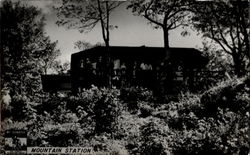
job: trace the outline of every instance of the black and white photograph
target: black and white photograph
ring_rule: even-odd
[[[0,86],[1,95],[0,100],[0,154],[14,154],[103,155],[238,155],[250,155],[250,0],[245,0],[0,0],[0,43],[1,47]]]
[[[26,154],[27,146],[27,134],[25,130],[7,130],[4,135],[5,143],[5,154],[11,154],[9,155],[18,154],[16,155]]]

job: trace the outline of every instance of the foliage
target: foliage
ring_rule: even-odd
[[[249,108],[250,104],[249,97],[249,78],[243,78],[241,79],[234,79],[221,82],[216,86],[202,94],[198,95],[189,94],[185,94],[180,98],[178,102],[171,102],[154,108],[150,115],[147,117],[139,117],[139,113],[135,114],[132,114],[128,112],[123,112],[119,119],[120,121],[121,138],[130,142],[126,146],[130,153],[134,154],[139,153],[148,154],[152,154],[153,151],[159,154],[238,154],[249,150],[249,116]],[[225,94],[227,98],[230,97],[232,98],[226,102],[220,102]],[[217,106],[213,106],[214,103]],[[214,107],[211,110],[210,107]]]
[[[81,143],[84,143],[84,139],[90,140],[92,136],[96,136],[104,134],[108,134],[114,137],[117,131],[118,117],[122,108],[118,102],[119,91],[116,89],[99,89],[93,86],[92,89],[84,90],[76,96],[67,96],[63,98],[55,96],[50,96],[49,99],[45,100],[43,104],[38,106],[39,111],[34,123],[34,126],[30,126],[29,131],[33,141],[42,145],[42,142],[48,145],[54,146],[59,144],[61,146],[74,146]]]
[[[110,135],[108,134],[101,134],[103,135],[95,136],[88,141],[88,140],[85,141],[84,146],[91,146],[96,151],[103,152],[107,152],[112,154],[123,155],[128,155],[128,152],[126,148],[125,147],[125,142],[121,140],[116,140],[112,139]]]
[[[40,64],[41,65],[43,70],[42,71],[43,74],[48,74],[49,71],[54,69],[57,61],[56,60],[61,54],[60,50],[56,49],[56,44],[57,46],[58,41],[54,42],[51,43],[50,39],[51,38],[47,37],[44,40],[44,44],[40,46],[39,44],[39,47],[44,46],[43,48],[45,49],[41,52],[43,52],[43,56],[39,58],[41,59]]]
[[[119,125],[117,126],[119,127],[118,130],[117,138],[122,139],[126,142],[126,147],[129,151],[130,153],[134,154],[139,152],[139,148],[140,142],[139,140],[141,136],[140,131],[140,127],[146,123],[146,118],[141,118],[128,112],[129,111],[123,111],[119,117],[118,120]]]
[[[192,19],[194,27],[200,32],[202,32],[204,37],[208,38],[212,40],[223,49],[225,53],[230,55],[233,59],[234,71],[237,76],[241,76],[246,74],[246,69],[249,64],[249,50],[250,52],[249,43],[249,26],[250,22],[249,17],[249,1],[244,1],[240,0],[236,1],[230,0],[228,1],[220,0],[215,2],[211,1],[207,2],[198,2],[191,7],[194,13],[194,15]]]
[[[164,118],[169,126],[171,134],[173,138],[169,145],[174,154],[237,154],[246,148],[249,150],[249,138],[246,133],[249,133],[249,122],[247,121],[249,118],[249,108],[250,104],[249,99],[249,88],[249,78],[242,79],[236,79],[223,82],[199,96],[195,95],[183,97],[179,102],[175,102],[161,108],[160,111],[166,109],[165,116]],[[159,117],[162,116],[160,112],[156,112],[155,116]],[[223,101],[224,96],[229,99]]]
[[[65,25],[68,28],[79,29],[80,32],[85,32],[91,30],[95,27],[97,23],[101,22],[103,19],[103,23],[106,18],[107,19],[111,11],[113,10],[121,4],[121,2],[109,2],[107,7],[106,9],[106,4],[98,0],[94,1],[85,1],[83,2],[75,0],[65,0],[62,5],[56,8],[55,8],[58,12],[57,16],[58,15],[59,19],[57,22],[58,25],[63,26]],[[106,25],[110,23],[104,23],[105,28],[107,28]],[[100,3],[100,10],[99,8],[98,3]],[[108,11],[108,15],[107,13],[106,11]]]
[[[184,0],[151,0],[147,1],[143,0],[135,0],[130,2],[127,8],[132,10],[132,12],[139,16],[141,16],[148,20],[152,25],[153,23],[154,28],[161,28],[163,31],[165,54],[157,65],[160,67],[159,75],[160,77],[158,82],[159,92],[160,96],[164,96],[164,94],[170,94],[173,89],[173,84],[172,86],[174,71],[172,63],[171,54],[169,50],[169,31],[176,29],[179,27],[183,27],[188,26],[187,24],[190,17],[189,6],[190,1]],[[160,100],[168,100],[164,98],[159,97]],[[185,32],[181,34],[185,34]],[[161,67],[161,63],[163,64]]]
[[[23,95],[16,95],[14,96],[13,96],[11,104],[10,103],[11,110],[10,110],[12,118],[15,120],[21,120],[25,121],[30,119],[33,118],[33,113],[37,112],[36,111],[36,109],[34,109],[34,105],[30,99],[27,96]]]
[[[110,25],[110,13],[121,4],[122,4],[122,1],[103,1],[101,0],[89,1],[67,0],[64,0],[61,6],[54,8],[58,11],[57,15],[59,19],[56,23],[60,26],[67,26],[67,28],[69,28],[78,29],[80,33],[85,32],[87,32],[91,30],[99,23],[100,23],[102,34],[102,38],[105,44],[107,53],[106,56],[106,64],[107,68],[111,68],[111,60],[109,50],[110,33],[110,29],[114,27],[115,26]],[[111,87],[111,69],[108,69],[106,81],[108,86]],[[81,47],[81,43],[77,42],[76,45]],[[89,44],[84,44],[87,45]]]
[[[47,61],[51,53],[53,58],[56,54],[55,47],[56,43],[51,43],[48,37],[46,37],[43,31],[44,21],[36,18],[41,14],[35,8],[20,5],[20,3],[13,3],[10,1],[4,1],[1,7],[1,13],[10,17],[16,22],[9,20],[1,26],[5,38],[3,46],[3,52],[4,56],[9,56],[10,74],[4,73],[2,77],[9,82],[9,86],[13,89],[9,92],[7,88],[2,99],[4,116],[2,119],[1,127],[5,130],[14,129],[24,129],[28,131],[28,146],[81,146],[92,147],[98,151],[105,151],[115,154],[193,154],[201,155],[206,154],[245,154],[249,153],[250,145],[249,129],[250,93],[250,78],[230,78],[221,82],[200,94],[181,94],[178,101],[174,101],[160,104],[155,101],[153,92],[147,89],[134,87],[130,88],[124,88],[120,90],[113,88],[98,88],[94,86],[89,89],[84,89],[78,94],[74,96],[69,93],[60,96],[56,94],[47,94],[43,93],[38,95],[40,84],[38,80],[38,74],[43,72],[43,61]],[[150,6],[157,10],[160,15],[165,14],[155,5],[163,1],[155,2]],[[211,54],[213,58],[213,62],[217,64],[221,62],[225,63]],[[66,9],[72,10],[71,5],[65,5]],[[212,63],[207,69],[215,69]],[[208,52],[215,52],[209,46]],[[32,82],[38,82],[33,86],[29,86]],[[228,64],[219,66],[225,69]],[[39,63],[38,67],[34,67],[34,63]],[[3,21],[4,16],[1,16],[1,21]],[[140,7],[135,1],[136,7]],[[4,137],[0,137],[1,143]],[[143,7],[139,9],[148,9]],[[28,24],[24,21],[28,20]],[[12,38],[14,42],[10,42]]]
[[[202,91],[207,90],[213,86],[217,83],[224,80],[229,79],[232,77],[234,77],[234,73],[232,71],[232,65],[233,63],[231,57],[222,50],[218,49],[218,47],[213,44],[210,43],[206,40],[204,40],[203,43],[203,48],[200,50],[203,51],[203,55],[209,59],[209,61],[206,66],[206,67],[201,70],[201,71],[197,73],[199,77],[200,78],[197,78],[194,84],[197,89],[195,90]]]
[[[115,89],[99,89],[93,86],[91,89],[85,89],[75,97],[68,94],[64,97],[60,97],[53,95],[48,95],[42,104],[37,104],[34,109],[28,113],[17,112],[18,115],[26,114],[29,119],[25,120],[14,121],[10,118],[5,119],[3,123],[9,129],[27,129],[29,141],[31,146],[81,146],[92,147],[98,151],[106,151],[121,154],[134,154],[138,153],[149,154],[155,153],[160,154],[238,154],[240,151],[249,149],[249,118],[250,98],[249,93],[250,87],[249,78],[233,79],[221,82],[204,93],[199,95],[190,94],[188,93],[181,96],[178,102],[171,102],[167,104],[157,105],[153,105],[152,94],[148,90],[140,88],[128,88],[122,91],[121,96],[119,90]],[[125,101],[134,100],[135,98],[138,102],[137,112],[131,113]],[[14,102],[30,102],[23,97],[11,100]],[[132,93],[138,93],[137,98],[131,97]]]
[[[145,18],[151,23],[154,24],[155,29],[156,28],[162,28],[164,33],[164,44],[165,48],[169,48],[168,30],[169,31],[175,29],[181,26],[185,26],[187,24],[186,20],[187,15],[189,14],[188,9],[188,2],[190,1],[176,0],[159,0],[157,1],[153,0],[147,1],[141,0],[137,0],[135,1],[131,1],[128,7],[132,9],[132,12]]]
[[[166,155],[170,154],[170,152],[168,146],[168,142],[165,136],[168,132],[168,125],[163,121],[158,119],[152,119],[146,124],[142,126],[141,127],[141,137],[140,139],[141,143],[140,150],[139,150],[141,153],[149,155],[152,154]]]
[[[0,7],[1,13],[1,48],[2,46],[1,55],[1,87],[1,102],[0,104],[5,106],[1,110],[1,131],[3,132],[10,129],[24,129],[30,132],[31,126],[37,127],[39,129],[39,125],[36,120],[39,117],[35,108],[36,105],[41,104],[41,99],[44,94],[41,90],[41,83],[40,74],[46,74],[48,70],[52,67],[53,62],[60,53],[60,51],[56,49],[57,42],[52,42],[46,34],[44,30],[45,20],[40,11],[36,7],[25,5],[21,2],[15,2],[8,0],[3,0]],[[5,101],[2,100],[4,96],[5,96]],[[6,92],[2,94],[3,89]],[[39,132],[35,134],[39,136]],[[36,131],[41,131],[39,130],[33,130]]]
[[[208,154],[238,154],[249,150],[250,146],[249,141],[249,130],[250,86],[249,77],[233,79],[221,82],[212,88],[201,94],[182,94],[178,102],[172,102],[165,104],[157,105],[153,99],[152,94],[149,90],[140,88],[127,88],[123,90],[101,88],[93,87],[89,89],[83,89],[76,97],[66,93],[64,97],[53,95],[44,96],[43,104],[33,104],[34,110],[29,112],[26,120],[15,121],[11,118],[6,118],[2,124],[10,129],[27,129],[30,146],[79,146],[92,147],[97,151],[105,151],[116,154],[134,154],[138,153],[143,154],[195,154],[199,155]],[[138,103],[133,113],[129,110],[127,102],[135,99]],[[22,98],[14,99],[11,101],[28,102],[30,101]],[[131,96],[134,92],[138,96]]]
[[[137,113],[139,109],[139,106],[140,102],[152,102],[154,100],[153,93],[152,91],[145,88],[139,87],[131,87],[129,88],[123,88],[121,89],[121,93],[120,97],[123,102],[124,100],[124,104],[126,104],[126,106],[131,113]]]
[[[201,102],[207,107],[206,109],[208,110],[207,113],[211,113],[215,112],[217,108],[221,108],[225,109],[227,108],[231,111],[244,113],[250,110],[249,99],[249,92],[248,87],[249,89],[249,84],[246,82],[250,80],[245,78],[237,79],[238,78],[234,79],[233,79],[221,82],[220,84],[207,91],[203,94],[201,98]]]
[[[82,51],[85,50],[95,47],[99,46],[103,46],[103,44],[99,42],[98,42],[95,44],[94,45],[88,42],[79,40],[74,43],[74,48],[76,48]]]
[[[108,90],[110,89],[102,89],[101,92],[95,92],[96,94],[101,93],[101,98],[94,104],[93,111],[95,115],[94,117],[95,123],[96,121],[95,131],[97,134],[105,132],[110,133],[110,134],[115,133],[117,126],[117,118],[119,115],[121,108],[120,110],[118,99],[119,91],[114,89]],[[94,91],[98,91],[97,89],[95,90],[94,88]]]
[[[70,63],[67,61],[63,63],[59,60],[58,61],[54,61],[51,67],[52,71],[56,74],[69,74],[70,68]]]
[[[122,2],[116,1],[113,2],[107,1],[104,2],[99,0],[92,1],[88,1],[66,0],[64,1],[63,1],[62,5],[56,8],[54,8],[58,11],[57,15],[59,19],[56,23],[60,26],[65,26],[68,28],[78,29],[81,33],[83,32],[87,32],[91,30],[99,23],[101,24],[102,34],[103,39],[105,43],[106,47],[109,47],[109,32],[112,27],[113,27],[110,23],[110,13],[121,4],[122,4]],[[82,44],[79,44],[79,42],[75,44],[77,45],[77,46]],[[87,45],[89,44],[84,44]]]
[[[1,37],[2,35],[1,43],[2,47],[1,56],[1,88],[9,87],[11,96],[16,95],[23,95],[23,93],[27,95],[36,96],[39,91],[40,94],[41,87],[40,74],[45,73],[50,66],[49,64],[56,58],[59,52],[56,48],[57,42],[51,42],[50,38],[45,34],[44,29],[45,24],[44,19],[40,12],[36,7],[24,5],[20,2],[13,2],[8,0],[4,0],[1,4]]]

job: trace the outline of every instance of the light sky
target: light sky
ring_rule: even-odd
[[[163,33],[161,29],[154,29],[152,25],[149,24],[147,20],[142,17],[134,16],[131,10],[126,10],[126,2],[112,12],[110,18],[110,24],[118,26],[118,28],[111,31],[110,34],[110,46],[141,46],[143,45],[148,46],[152,46],[163,47]],[[103,42],[102,37],[100,25],[97,25],[93,30],[88,33],[81,33],[76,29],[67,29],[64,27],[58,27],[55,23],[57,19],[56,15],[52,8],[52,6],[59,2],[58,0],[27,0],[26,2],[30,5],[34,5],[41,9],[44,14],[46,19],[46,23],[45,30],[50,37],[52,41],[58,40],[58,47],[62,54],[59,58],[62,62],[70,61],[70,57],[72,53],[79,52],[79,49],[74,49],[74,42],[81,40],[94,44],[98,42]],[[170,45],[172,47],[190,47],[197,48],[201,47],[201,37],[196,35],[196,33],[191,30],[191,34],[185,37],[181,36],[182,28],[178,28],[178,29],[170,31],[169,35]]]

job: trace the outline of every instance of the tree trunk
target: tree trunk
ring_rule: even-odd
[[[241,77],[243,74],[244,76],[243,69],[245,69],[241,67],[243,67],[241,63],[242,61],[240,59],[238,54],[233,54],[232,57],[233,57],[234,67],[234,71],[236,76]]]
[[[166,54],[165,52],[166,56],[165,54],[165,58],[167,61],[170,57],[169,46],[169,32],[168,34],[169,30],[167,28],[163,27],[163,33],[164,37],[163,35],[164,39],[164,47]]]
[[[99,16],[101,24],[103,39],[105,43],[106,49],[106,83],[109,88],[111,88],[111,75],[110,54],[109,37],[109,14],[108,5],[108,1],[105,2],[106,6],[106,26],[103,18],[103,13],[101,7],[100,0],[97,0],[98,6]]]
[[[108,41],[106,42],[105,42],[107,55],[105,56],[107,57],[106,60],[107,74],[107,84],[108,88],[111,88],[112,84],[111,82],[111,78],[112,74],[111,75],[112,71],[111,60],[110,48],[109,41]]]
[[[163,65],[161,67],[160,76],[161,74],[159,83],[160,85],[160,100],[163,100],[161,101],[166,102],[166,95],[168,99],[170,97],[167,95],[171,95],[172,86],[173,78],[172,74],[173,72],[171,61],[170,56],[171,58],[171,54],[169,48],[169,38],[168,29],[164,27],[162,27],[163,31],[164,43],[165,57],[161,60],[163,60]]]
[[[106,41],[105,41],[107,53],[107,84],[108,88],[111,88],[112,86],[111,79],[112,79],[111,75],[112,77],[112,70],[111,66],[112,68],[111,61],[110,47],[109,42],[109,10],[108,1],[105,2],[106,6],[106,17],[107,15],[106,20]]]

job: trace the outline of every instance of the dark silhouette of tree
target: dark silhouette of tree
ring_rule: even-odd
[[[224,1],[226,0],[220,0],[215,2],[213,1],[202,2],[198,2],[192,5],[192,9],[194,13],[193,20],[193,25],[198,31],[203,33],[203,36],[209,38],[219,45],[224,51],[231,56],[233,60],[233,64],[234,72],[237,76],[241,76],[245,74],[247,66],[249,67],[250,50],[249,47],[250,42],[249,41],[250,26],[249,11],[250,5],[249,1],[239,0],[235,1],[235,0]]]
[[[165,52],[165,58],[164,56],[163,61],[164,64],[161,68],[160,74],[161,79],[159,81],[160,88],[159,92],[161,92],[161,96],[172,93],[173,87],[173,83],[174,73],[171,60],[171,54],[169,48],[169,31],[170,31],[179,27],[182,27],[187,26],[187,21],[189,13],[189,3],[192,1],[186,0],[134,0],[133,2],[132,0],[128,6],[129,10],[130,9],[137,15],[141,16],[148,20],[151,24],[153,24],[155,28],[161,28],[163,31],[164,42]]]
[[[74,43],[74,48],[81,50],[81,51],[89,49],[94,47],[101,46],[105,46],[105,45],[99,42],[95,43],[97,44],[92,44],[88,42],[83,40],[84,41],[79,40]]]
[[[8,86],[11,90],[11,94],[28,94],[32,96],[36,92],[41,90],[40,74],[46,73],[47,68],[50,68],[49,63],[55,59],[59,52],[56,48],[57,42],[51,42],[49,37],[45,35],[44,28],[45,23],[44,20],[45,20],[41,13],[36,7],[24,5],[19,2],[13,2],[8,0],[4,0],[1,5],[1,16],[0,20],[1,24],[1,43],[2,47],[1,54],[1,87]]]
[[[78,40],[78,41],[74,43],[74,48],[77,49],[82,50],[80,51],[90,49],[93,45],[91,43],[84,41],[82,41]]]
[[[102,32],[102,36],[106,47],[107,53],[106,59],[107,71],[107,82],[110,87],[111,85],[111,77],[110,56],[109,49],[110,43],[109,45],[110,37],[110,28],[114,28],[114,26],[110,25],[110,15],[111,11],[118,7],[122,2],[116,1],[111,1],[105,0],[107,1],[97,0],[90,1],[70,0],[64,0],[62,1],[62,5],[56,8],[59,19],[56,23],[60,26],[65,26],[68,28],[72,28],[77,29],[81,32],[87,32],[91,30],[99,23],[100,23]]]
[[[51,42],[49,38],[50,37],[45,37],[44,39],[45,44],[43,45],[46,45],[45,50],[42,51],[44,52],[42,57],[41,58],[41,65],[43,69],[42,72],[44,74],[48,74],[49,69],[50,70],[53,70],[53,66],[54,67],[57,60],[56,60],[61,54],[60,50],[56,49],[56,46],[58,42],[56,41],[57,42],[52,42],[51,44]]]
[[[183,26],[187,26],[187,20],[186,22],[187,17],[189,8],[189,1],[185,0],[146,0],[148,1],[142,0],[133,0],[135,1],[131,1],[128,7],[129,8],[131,8],[134,13],[145,18],[151,23],[153,24],[155,28],[160,28],[163,30],[164,42],[164,46],[166,49],[166,59],[169,59],[170,55],[170,54],[167,49],[169,48],[169,31],[170,31],[179,27]]]

